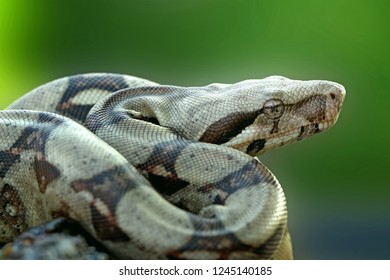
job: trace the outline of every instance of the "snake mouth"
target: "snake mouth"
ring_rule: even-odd
[[[327,117],[323,120],[316,122],[306,122],[299,126],[290,127],[289,129],[284,129],[277,132],[267,132],[261,131],[254,134],[252,129],[246,131],[246,133],[242,132],[241,137],[239,137],[222,145],[224,145],[239,150],[253,156],[257,156],[273,150],[278,147],[297,142],[319,133],[328,129],[334,125],[338,118],[338,112],[327,113]]]

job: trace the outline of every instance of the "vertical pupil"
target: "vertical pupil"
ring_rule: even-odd
[[[277,113],[279,110],[279,106],[275,105],[275,103],[274,103],[267,108],[269,109],[271,113]]]

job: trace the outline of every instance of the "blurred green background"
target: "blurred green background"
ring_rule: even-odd
[[[260,78],[275,74],[297,79],[324,79],[337,81],[346,87],[347,95],[338,124],[327,132],[308,140],[273,151],[260,158],[274,173],[283,185],[288,200],[290,229],[297,259],[390,259],[390,232],[389,133],[390,31],[389,2],[384,0],[358,1],[349,0],[307,1],[261,1],[204,0],[190,1],[171,0],[93,1],[37,1],[0,1],[0,109],[4,108],[19,96],[39,85],[59,77],[77,73],[103,71],[136,75],[164,84],[198,86],[214,82],[230,83],[250,78]]]

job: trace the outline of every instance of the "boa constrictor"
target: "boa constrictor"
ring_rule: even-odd
[[[14,103],[0,114],[0,243],[9,242],[28,228],[47,222],[61,215],[76,220],[92,235],[119,258],[138,259],[249,259],[292,258],[292,251],[287,226],[286,200],[280,184],[270,171],[253,157],[283,145],[300,140],[329,128],[337,119],[346,92],[342,85],[327,81],[298,81],[276,76],[255,80],[248,80],[233,84],[213,84],[203,87],[162,86],[147,80],[125,75],[96,73],[72,76],[56,80],[35,89]]]

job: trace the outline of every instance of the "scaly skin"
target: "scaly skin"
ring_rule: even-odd
[[[297,81],[275,76],[259,80],[249,80],[234,84],[213,84],[203,87],[164,86],[136,77],[111,74],[90,74],[63,78],[37,88],[0,113],[0,190],[0,242],[9,242],[26,229],[49,221],[58,216],[69,217],[77,221],[95,238],[120,258],[151,259],[249,259],[292,258],[292,249],[287,227],[287,212],[285,196],[281,187],[274,175],[254,157],[280,146],[300,140],[329,128],[336,122],[345,94],[344,88],[337,83],[325,81]]]

